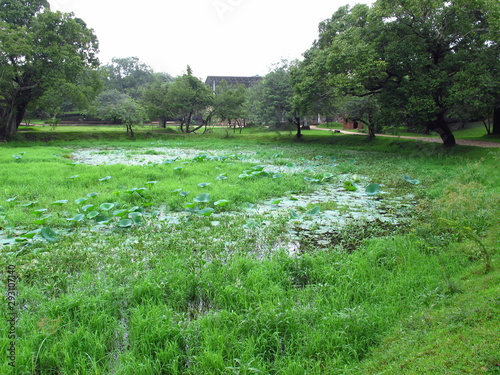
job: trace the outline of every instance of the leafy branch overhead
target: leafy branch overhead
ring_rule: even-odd
[[[0,64],[2,68],[0,75],[0,139],[10,138],[15,134],[31,103],[41,98],[52,89],[64,83],[76,83],[87,69],[97,68],[98,41],[92,30],[87,27],[84,21],[71,14],[49,11],[47,1],[37,0],[26,2],[14,0],[6,3],[2,1],[2,11],[0,15],[0,37],[2,41],[0,53]]]
[[[419,1],[379,0],[371,7],[359,4],[353,7],[345,6],[338,9],[331,18],[321,23],[319,38],[305,54],[305,58],[294,72],[294,88],[306,108],[313,109],[328,106],[346,117],[366,123],[372,136],[378,131],[395,126],[403,125],[412,130],[433,130],[439,133],[445,145],[452,146],[456,142],[448,124],[456,117],[463,121],[489,118],[493,112],[496,117],[497,129],[500,120],[498,90],[500,86],[499,71],[499,3],[485,0],[475,2]],[[355,102],[355,106],[342,106],[351,101]],[[370,98],[370,101],[359,102],[359,98]],[[359,110],[367,105],[366,110]]]

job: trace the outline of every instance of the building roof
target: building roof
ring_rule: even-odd
[[[225,81],[229,84],[242,84],[246,87],[249,87],[262,80],[262,77],[258,76],[247,77],[237,76],[208,76],[206,79],[205,84],[213,88],[218,85],[221,81]]]

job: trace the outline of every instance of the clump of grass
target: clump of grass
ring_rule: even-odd
[[[50,225],[67,232],[56,243],[36,242],[4,248],[0,268],[4,273],[9,263],[15,265],[18,276],[17,365],[15,371],[5,363],[0,364],[0,373],[32,373],[209,374],[220,373],[317,374],[409,372],[422,368],[420,337],[426,337],[425,351],[442,350],[435,367],[443,373],[449,370],[472,373],[496,368],[497,350],[497,262],[494,251],[490,251],[491,272],[487,275],[463,271],[476,264],[476,259],[456,256],[455,244],[464,239],[436,220],[439,216],[471,228],[488,250],[495,241],[495,180],[483,177],[494,172],[497,165],[493,157],[465,165],[463,157],[474,158],[478,152],[465,149],[428,155],[411,143],[381,140],[370,143],[355,138],[333,138],[338,147],[332,152],[328,136],[312,135],[299,144],[283,133],[279,144],[273,142],[274,134],[253,132],[226,141],[219,133],[196,139],[185,136],[168,136],[169,147],[223,150],[227,154],[236,150],[260,152],[265,159],[319,168],[334,176],[341,173],[364,174],[377,183],[396,187],[399,195],[410,194],[428,202],[410,226],[397,233],[381,226],[382,233],[366,227],[347,227],[342,235],[344,245],[353,244],[354,251],[339,251],[334,242],[320,248],[312,246],[300,254],[291,250],[287,236],[289,221],[266,213],[255,214],[241,207],[244,202],[256,203],[312,189],[300,173],[285,174],[279,178],[259,174],[238,178],[246,170],[253,171],[254,164],[241,161],[202,160],[151,166],[96,166],[74,165],[64,157],[68,149],[37,144],[26,148],[11,144],[0,150],[4,183],[0,192],[2,229],[8,226],[32,228],[33,210],[47,208],[52,215]],[[138,205],[151,218],[128,228],[85,224],[66,220],[88,203],[75,202],[84,196],[97,206],[116,202],[118,210]],[[459,338],[471,335],[482,351],[472,353],[464,347],[455,366],[442,359],[450,356],[449,336],[458,346]],[[139,134],[136,141],[103,137],[95,143],[135,150],[159,141]],[[216,215],[205,216],[183,209],[187,201],[217,209]],[[386,342],[398,342],[394,352],[373,349]],[[469,211],[487,204],[486,221]],[[459,284],[460,289],[479,293],[450,294],[450,283]],[[419,185],[409,184],[401,176],[407,174],[422,181]],[[482,176],[478,186],[467,179],[469,175]],[[0,331],[8,332],[6,319],[0,321]],[[468,194],[474,203],[462,201],[460,194]],[[0,342],[5,348],[8,335],[0,335]],[[1,304],[0,311],[7,315],[7,304]],[[224,200],[229,201],[219,207],[213,203]],[[471,282],[459,281],[465,273]],[[409,339],[400,345],[398,335]],[[11,157],[26,152],[19,161]],[[37,201],[30,208],[22,204]],[[435,371],[429,359],[429,372]]]
[[[383,341],[379,347],[373,350],[364,362],[349,369],[348,374],[376,374],[429,373],[443,374],[450,373],[463,373],[472,374],[476,373],[497,374],[500,367],[500,350],[497,338],[499,333],[500,313],[500,269],[498,259],[492,261],[492,271],[486,275],[473,269],[457,275],[455,281],[461,285],[461,292],[454,295],[431,307],[417,311],[405,317]],[[471,348],[476,348],[472,354]]]

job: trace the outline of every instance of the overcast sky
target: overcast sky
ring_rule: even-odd
[[[82,18],[98,37],[100,45],[100,59],[103,64],[109,63],[113,57],[126,57],[135,56],[158,72],[165,72],[175,76],[185,73],[187,64],[191,65],[194,75],[204,80],[207,75],[245,76],[264,75],[283,58],[291,60],[300,58],[318,36],[318,24],[332,15],[342,5],[359,3],[372,4],[369,0],[173,0],[49,0],[52,10],[75,13],[77,17]]]

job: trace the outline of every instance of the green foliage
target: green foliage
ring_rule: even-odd
[[[368,124],[370,132],[373,136],[376,129],[389,128],[394,124],[403,125],[413,129],[437,130],[446,145],[454,145],[455,141],[447,123],[448,116],[459,116],[464,120],[490,117],[495,104],[499,83],[498,58],[498,23],[495,17],[499,11],[499,4],[486,0],[475,2],[449,2],[438,0],[428,2],[379,0],[371,7],[366,5],[346,6],[341,8],[328,20],[320,24],[320,36],[295,71],[293,83],[298,100],[306,108],[322,105],[327,113],[331,110],[333,102],[337,104],[336,115],[357,119]]]
[[[333,151],[327,135],[317,135],[298,143],[284,136],[279,142],[271,134],[252,132],[227,141],[222,133],[194,139],[186,135],[172,135],[159,140],[146,137],[132,141],[124,136],[87,141],[85,132],[74,142],[57,141],[60,147],[35,142],[20,161],[13,159],[27,148],[12,142],[0,149],[3,183],[0,192],[0,240],[10,243],[2,247],[1,270],[14,263],[18,277],[18,303],[27,308],[17,311],[17,367],[27,373],[91,373],[150,374],[278,373],[343,374],[425,372],[482,372],[482,367],[493,371],[498,360],[498,256],[495,245],[498,240],[498,152],[494,149],[461,148],[444,150],[435,146],[396,139],[376,139],[368,143],[361,137],[340,136]],[[384,204],[390,195],[411,205],[411,225],[399,227],[398,233],[378,222],[352,222],[342,230],[326,232],[331,244],[325,247],[305,246],[303,238],[291,239],[288,203],[298,204],[291,212],[294,221],[327,220],[327,210],[340,209],[335,201],[340,193],[351,199],[361,195],[368,204]],[[116,151],[127,159],[160,156],[156,163],[140,165],[73,164],[70,150],[83,147],[104,147],[93,156],[111,159]],[[474,271],[485,259],[456,254],[467,249],[478,251],[478,243],[457,228],[471,228],[492,257],[489,275]],[[377,181],[384,186],[383,193],[372,197],[343,191],[345,180],[364,188],[366,181]],[[324,202],[300,206],[306,195],[333,184],[339,189]],[[179,158],[160,154],[180,149],[192,152]],[[15,371],[2,361],[0,371],[7,375]],[[357,214],[348,200],[344,216]],[[304,175],[317,177],[314,184],[304,183]],[[410,183],[403,175],[420,178],[420,184]],[[453,229],[438,218],[459,222]],[[1,314],[8,314],[7,304],[0,304]],[[450,283],[465,292],[453,294]],[[9,326],[4,319],[0,326],[5,332]],[[470,352],[470,341],[480,350]]]
[[[20,2],[16,0],[3,4],[0,16],[0,34],[2,41],[2,52],[0,59],[2,70],[0,74],[0,139],[11,138],[16,132],[30,102],[40,100],[51,101],[52,113],[56,112],[56,107],[60,104],[61,98],[57,96],[56,87],[75,84],[84,71],[96,67],[98,63],[96,56],[98,45],[96,37],[81,19],[76,18],[71,14],[50,11],[45,1]]]
[[[275,67],[273,71],[269,72],[260,83],[257,84],[254,90],[257,94],[256,107],[253,114],[259,123],[267,125],[272,125],[279,130],[285,124],[295,124],[295,119],[299,114],[294,105],[289,63],[283,62],[282,64]]]
[[[379,193],[380,191],[380,185],[378,184],[372,183],[373,184],[369,184],[366,188],[365,191],[367,195],[375,195]]]
[[[235,127],[238,121],[246,117],[245,109],[246,95],[246,88],[242,85],[228,85],[226,81],[222,81],[217,86],[214,94],[215,94],[213,106],[214,106],[214,116],[222,122],[227,122]]]
[[[141,94],[141,89],[152,83],[172,80],[168,75],[155,74],[151,68],[146,64],[140,61],[138,57],[130,57],[122,58],[114,57],[110,63],[101,67],[101,70],[106,77],[105,84],[105,90],[116,90],[123,94],[126,94],[136,100],[138,100]]]
[[[188,73],[176,78],[169,88],[167,92],[169,111],[173,116],[181,121],[181,131],[187,133],[194,132],[210,122],[214,112],[209,108],[213,103],[214,98],[210,89],[202,82],[191,74],[190,68],[188,66]],[[201,116],[201,122],[193,126],[192,122],[196,116]]]
[[[132,98],[126,94],[123,94],[116,90],[109,90],[100,94],[97,100],[95,111],[96,115],[101,118],[113,121],[113,122],[120,121],[126,126],[127,133],[133,136],[134,134],[134,127],[137,125],[141,125],[146,118],[144,109]]]

